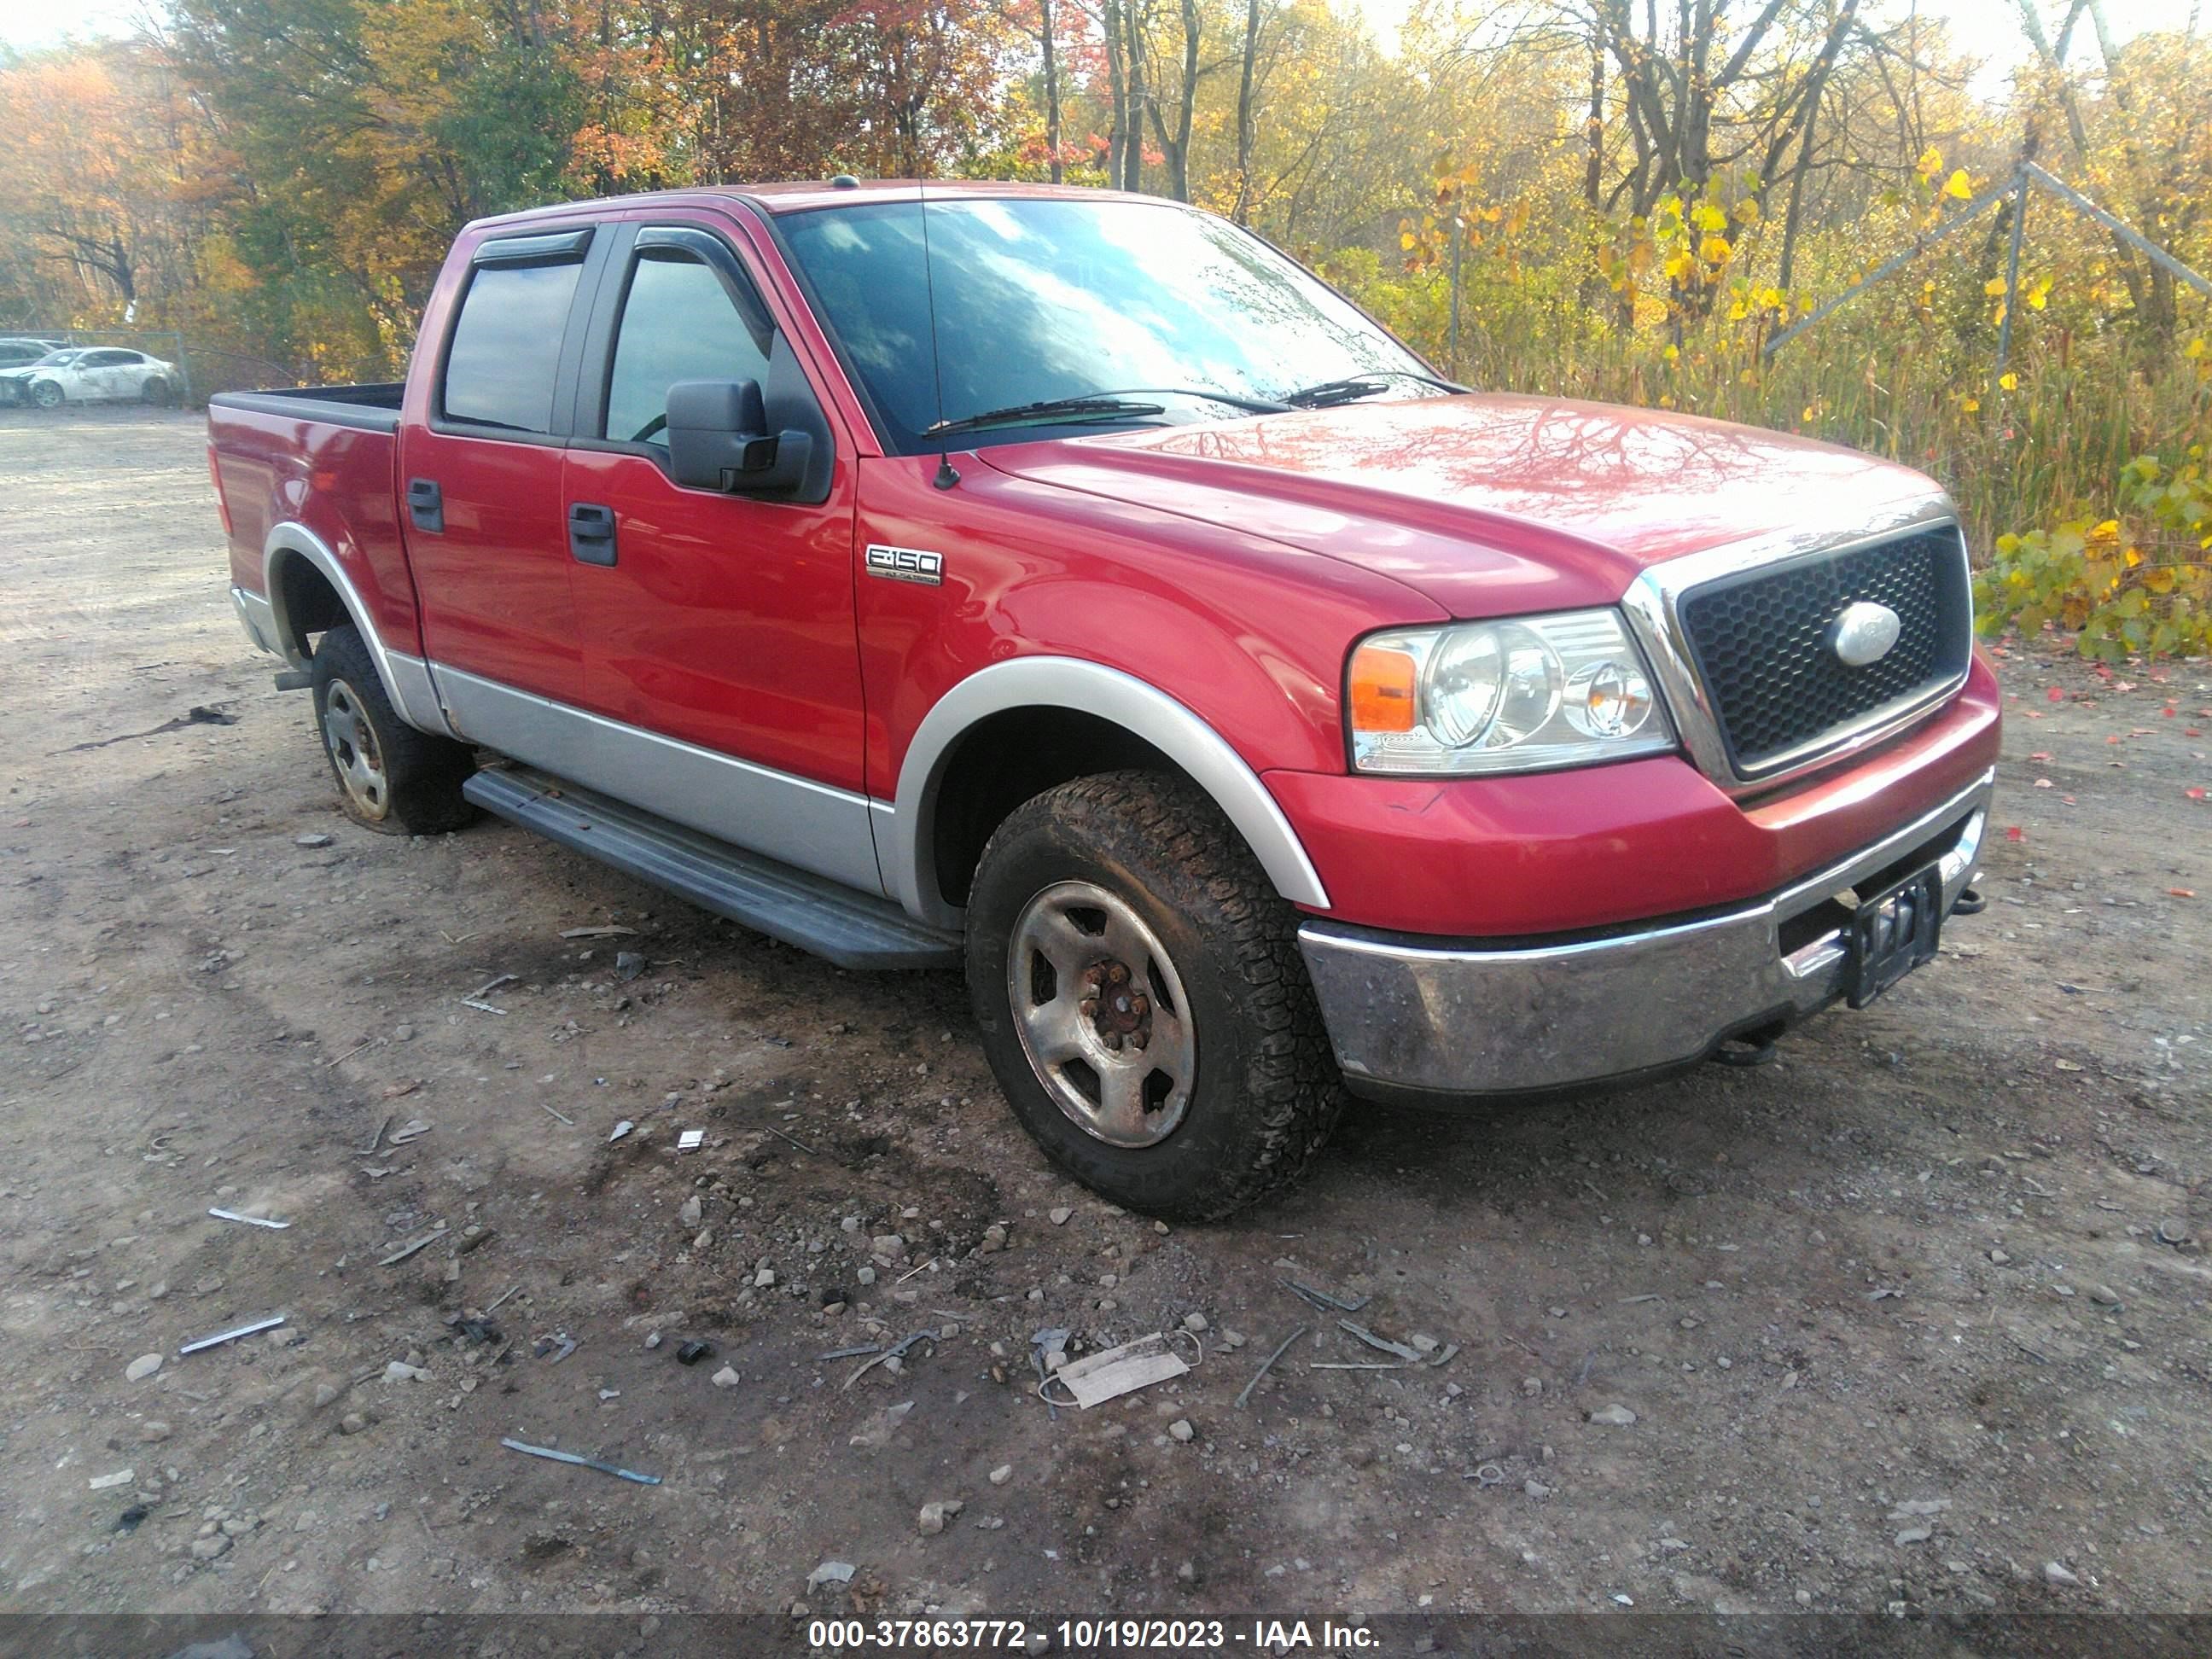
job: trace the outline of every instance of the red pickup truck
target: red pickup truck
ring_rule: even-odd
[[[964,969],[985,1051],[1016,1113],[1054,1161],[1114,1200],[1170,1218],[1221,1216],[1289,1181],[1322,1144],[1344,1097],[1443,1104],[1650,1076],[1711,1057],[1758,1060],[1785,1026],[1838,1000],[1858,1006],[1931,956],[1946,917],[1967,909],[1998,750],[1999,693],[1972,645],[1966,549],[1955,514],[1926,477],[1856,453],[1713,421],[1455,387],[1348,301],[1249,232],[1177,204],[1088,191],[837,181],[581,202],[471,225],[434,289],[405,384],[220,395],[210,402],[210,454],[242,624],[313,702],[346,810],[371,829],[444,832],[483,808],[847,967]]]

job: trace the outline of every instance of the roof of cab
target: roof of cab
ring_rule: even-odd
[[[737,200],[776,215],[870,204],[920,200],[926,188],[929,199],[940,201],[1010,198],[1129,201],[1170,206],[1168,198],[1079,186],[1043,185],[1012,181],[867,179],[842,185],[828,180],[787,181],[750,185],[714,185],[588,199],[531,209],[475,222],[477,226],[508,228],[571,216],[581,211],[613,205],[641,205],[653,203],[703,204]]]

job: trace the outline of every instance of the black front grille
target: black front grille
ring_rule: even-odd
[[[1961,677],[1971,649],[1971,600],[1960,533],[1946,525],[1828,556],[1727,577],[1691,591],[1678,605],[1682,626],[1737,773],[1749,776],[1790,753],[1844,738],[1882,711]],[[1830,644],[1830,629],[1844,607],[1859,600],[1882,604],[1898,614],[1902,629],[1894,647],[1875,663],[1856,668],[1841,662]]]

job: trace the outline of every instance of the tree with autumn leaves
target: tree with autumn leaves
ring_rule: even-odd
[[[2017,69],[1993,96],[1984,42],[1956,39],[1936,5],[1857,0],[1418,0],[1388,51],[1347,0],[171,0],[165,21],[137,37],[0,60],[0,325],[179,327],[201,350],[252,354],[258,373],[334,380],[395,373],[453,234],[472,217],[565,198],[837,173],[1051,179],[1180,197],[1247,223],[1324,271],[1452,374],[1487,386],[1656,404],[1790,428],[1894,455],[1943,478],[1984,544],[2003,531],[2118,520],[2159,480],[2200,477],[2212,421],[2205,302],[2110,231],[2040,198],[2027,217],[2009,364],[1996,370],[2014,208],[2003,204],[1778,351],[1777,336],[1890,255],[1934,237],[2025,159],[2050,168],[2198,270],[2212,270],[2212,52],[2197,33],[2124,34],[2112,0],[2018,0]],[[2147,597],[2198,603],[2191,567]],[[2147,583],[2119,559],[2120,592]]]

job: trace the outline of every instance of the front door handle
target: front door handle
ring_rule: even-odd
[[[412,478],[407,484],[407,501],[411,521],[416,528],[428,532],[442,534],[445,529],[441,485],[434,479]]]
[[[610,568],[617,563],[616,515],[612,508],[597,503],[573,502],[568,510],[568,532],[572,555],[578,562]]]

